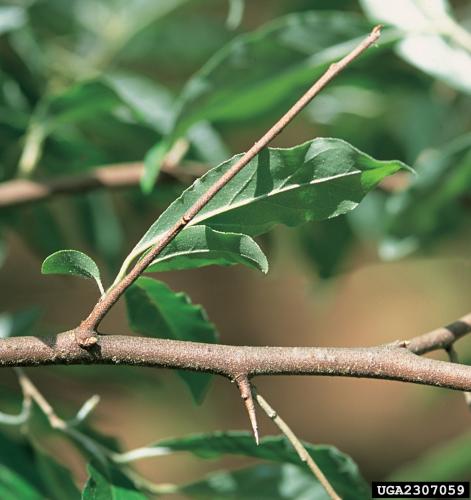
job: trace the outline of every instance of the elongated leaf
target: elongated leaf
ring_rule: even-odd
[[[256,445],[252,435],[247,432],[239,432],[235,432],[190,435],[186,437],[164,440],[148,447],[124,454],[123,457],[129,456],[129,460],[155,455],[167,454],[179,451],[188,451],[201,458],[212,459],[218,458],[224,455],[239,455],[258,458],[283,463],[288,463],[301,466],[302,464],[297,454],[287,439],[281,436],[270,436],[262,439],[259,446]],[[331,483],[342,498],[366,498],[368,494],[368,486],[362,478],[357,466],[350,457],[342,453],[334,447],[322,445],[303,444]],[[313,477],[314,483],[318,482]]]
[[[230,499],[237,500],[241,499],[248,500],[330,500],[324,489],[311,473],[289,464],[262,464],[234,471],[221,471],[210,474],[206,478],[178,489],[188,498],[194,498],[200,500],[215,500]],[[363,500],[369,497],[368,492],[359,492],[348,490],[340,497],[345,500]]]
[[[242,234],[226,233],[213,230],[206,226],[193,226],[185,229],[163,250],[152,264],[147,268],[146,272],[153,272],[185,269],[202,267],[210,265],[217,265],[224,266],[238,264],[244,264],[249,267],[258,269],[264,273],[268,273],[268,263],[264,254],[256,242],[250,237]]]
[[[174,135],[182,135],[192,123],[202,120],[227,120],[246,119],[266,111],[285,101],[290,102],[297,98],[304,87],[323,72],[327,66],[350,51],[359,42],[359,38],[370,31],[371,25],[355,14],[344,12],[304,12],[299,14],[292,14],[277,20],[253,32],[237,37],[217,53],[188,82],[181,95],[180,104],[181,108],[175,124]]]
[[[147,497],[140,493],[128,479],[116,469],[110,469],[107,475],[99,468],[92,463],[87,466],[89,477],[82,493],[82,500],[146,500]]]
[[[95,262],[88,255],[76,250],[61,250],[49,256],[45,259],[40,270],[44,274],[69,274],[91,279],[95,280],[101,292],[104,293],[103,287],[101,281],[99,269]]]
[[[205,224],[216,230],[254,235],[264,233],[280,222],[292,227],[313,220],[323,220],[343,214],[355,208],[367,192],[374,188],[381,179],[407,166],[397,161],[382,162],[374,159],[343,141],[338,139],[323,138],[310,141],[290,149],[267,148],[255,158],[230,182],[218,192],[190,223],[190,225]],[[184,213],[216,180],[221,177],[240,156],[240,154],[210,171],[198,180],[177,199],[168,208],[150,228],[125,260],[121,273],[126,269],[132,260],[151,246],[182,217]]]
[[[439,237],[445,235],[457,227],[464,220],[461,204],[463,196],[468,194],[471,181],[471,134],[467,134],[436,150],[429,150],[419,158],[416,167],[418,174],[406,190],[390,197],[386,206],[387,212],[386,217],[387,231],[385,239],[381,244],[380,251],[381,256],[386,259],[400,258],[434,241]]]
[[[449,3],[445,0],[396,0],[392,2],[385,2],[381,0],[361,0],[362,5],[369,18],[377,22],[382,22],[396,26],[405,32],[403,39],[398,44],[396,50],[401,57],[421,70],[439,79],[460,90],[471,93],[471,35],[464,30],[451,16]]]
[[[150,337],[165,338],[190,341],[215,343],[218,336],[214,326],[209,322],[203,309],[199,306],[193,305],[185,294],[172,292],[164,283],[146,277],[141,277],[126,291],[126,299],[129,322],[133,331]],[[195,400],[201,402],[206,392],[211,376],[204,373],[196,373],[180,370],[178,372],[188,386]]]

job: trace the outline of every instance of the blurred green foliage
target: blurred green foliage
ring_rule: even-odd
[[[307,154],[301,147],[286,150],[287,159],[274,166],[277,158],[251,165],[255,172],[272,170],[251,187],[250,180],[216,200],[220,213],[235,201],[251,199],[252,207],[246,212],[234,210],[218,227],[197,226],[166,249],[176,255],[153,265],[169,269],[242,263],[267,271],[266,257],[249,235],[261,233],[248,227],[258,222],[268,231],[274,222],[311,221],[296,229],[290,244],[323,279],[331,279],[344,269],[358,244],[374,248],[378,259],[395,259],[437,248],[438,242],[467,231],[471,189],[471,35],[464,29],[471,24],[471,10],[465,2],[399,0],[263,2],[263,9],[254,2],[205,0],[134,0],[14,0],[0,3],[0,183],[23,179],[49,179],[80,174],[105,164],[145,161],[145,173],[139,186],[120,193],[76,193],[56,200],[0,210],[0,265],[7,251],[6,231],[17,233],[40,258],[75,245],[90,254],[113,275],[119,268],[136,233],[145,233],[149,222],[187,187],[186,182],[158,176],[164,156],[182,139],[188,146],[182,163],[197,162],[211,168],[247,147],[247,135],[276,119],[327,66],[349,51],[378,21],[386,24],[381,41],[319,96],[300,117],[299,137],[292,146],[316,136],[338,137],[380,160],[395,158],[413,166],[416,173],[382,184],[355,210],[332,220],[321,221],[305,208],[293,215],[306,199],[298,189],[279,211],[252,203],[261,192],[271,193],[273,177],[284,186],[291,175],[304,176],[297,168]],[[58,434],[70,441],[90,464],[82,498],[145,498],[146,494],[180,493],[195,498],[325,498],[324,492],[282,440],[267,438],[258,449],[246,434],[182,438],[157,445],[170,453],[178,449],[213,455],[234,453],[279,462],[231,472],[218,472],[189,486],[151,485],[116,458],[117,447],[81,420]],[[81,495],[70,473],[41,448],[34,431],[39,412],[36,407],[25,427],[25,419],[0,418],[1,423],[21,423],[30,439],[18,443],[11,432],[0,434],[0,497],[5,498],[77,498]],[[161,330],[166,337],[198,339],[201,331],[215,342],[216,331],[201,310],[160,283],[144,277],[128,295],[130,323],[136,331],[150,336]],[[459,479],[469,470],[468,436],[463,440],[398,472],[395,477],[418,480]],[[364,481],[351,459],[327,446],[320,451],[330,456],[325,465],[343,498],[366,498]],[[27,309],[0,316],[0,337],[25,334],[33,327],[39,311]],[[354,207],[337,210],[346,199],[356,202],[398,163],[388,162],[389,169],[348,196],[338,185],[328,214],[340,215]],[[82,254],[72,260],[78,274],[99,277],[95,263]],[[207,383],[207,375],[183,374],[196,399],[200,399]],[[324,168],[338,175],[351,156],[333,151]],[[185,193],[154,226],[159,228],[185,204]],[[360,164],[385,165],[357,152]],[[143,245],[124,262],[129,264],[150,246]],[[241,234],[219,233],[232,223]],[[307,449],[322,463],[319,449],[310,444]],[[63,263],[54,261],[51,272],[64,272]],[[43,421],[39,432],[59,432]],[[208,173],[206,179],[216,178],[223,166]],[[204,189],[204,178],[193,191]]]

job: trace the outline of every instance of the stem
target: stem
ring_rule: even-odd
[[[306,375],[355,377],[391,380],[442,387],[463,391],[471,391],[471,366],[421,357],[402,346],[382,346],[366,348],[273,347],[236,346],[131,336],[103,335],[96,334],[100,344],[86,351],[76,344],[76,332],[72,330],[53,337],[13,337],[0,340],[0,366],[8,367],[21,366],[87,364],[128,365],[190,370],[221,375],[234,381],[242,373],[249,378],[259,375]]]
[[[290,442],[300,458],[302,462],[306,464],[325,490],[329,497],[333,500],[341,500],[341,497],[337,494],[328,480],[304,446],[291,429],[286,423],[261,395],[253,388],[256,400],[259,405]]]
[[[292,107],[223,175],[191,206],[177,223],[168,231],[162,237],[145,256],[140,259],[126,276],[109,291],[104,298],[97,303],[89,315],[76,331],[76,340],[81,347],[91,347],[98,341],[94,332],[110,309],[156,257],[182,230],[217,193],[276,137],[328,84],[335,77],[346,67],[369,47],[377,41],[380,35],[381,26],[376,26],[370,34],[354,49],[340,61],[331,65],[328,69]]]

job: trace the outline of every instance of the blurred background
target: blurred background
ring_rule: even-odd
[[[273,144],[285,148],[322,135],[341,138],[378,159],[400,159],[418,170],[418,178],[396,176],[369,195],[358,209],[347,216],[294,229],[279,227],[259,240],[271,263],[268,276],[239,267],[161,273],[158,277],[176,291],[186,291],[194,303],[202,304],[219,331],[222,343],[241,345],[367,346],[406,339],[450,322],[471,310],[470,222],[471,170],[471,35],[471,4],[463,0],[446,5],[449,18],[434,8],[443,2],[431,2],[423,17],[431,25],[420,35],[408,1],[397,2],[396,12],[378,9],[378,1],[264,0],[253,2],[210,0],[74,0],[0,2],[0,181],[55,178],[82,174],[101,165],[150,160],[176,116],[190,116],[191,125],[182,133],[186,146],[179,170],[188,167],[208,168],[249,147],[327,64],[338,48],[367,33],[376,20],[387,23],[382,42],[340,76]],[[0,257],[1,331],[19,324],[23,333],[50,334],[74,327],[86,316],[98,297],[91,281],[40,275],[41,262],[48,254],[63,248],[77,248],[94,257],[110,283],[124,257],[159,214],[189,182],[162,173],[150,193],[137,186],[116,190],[98,189],[27,204],[0,207]],[[333,378],[267,377],[256,380],[260,391],[301,438],[313,443],[330,443],[353,457],[367,479],[380,480],[409,467],[417,467],[440,446],[456,446],[456,466],[445,479],[462,478],[471,468],[471,452],[458,445],[470,442],[470,414],[461,394],[446,390],[389,382]],[[212,430],[248,429],[248,422],[237,391],[225,380],[216,378],[202,406],[195,406],[176,374],[162,370],[88,366],[29,369],[28,373],[61,416],[72,416],[83,401],[96,392],[102,399],[92,418],[93,427],[118,438],[125,451],[162,438]],[[136,467],[150,479],[162,482],[190,482],[222,464],[183,455],[141,461]],[[15,374],[3,369],[0,387],[2,410],[15,410],[21,403]],[[43,435],[44,442],[85,480],[81,459],[59,438]],[[129,333],[124,303],[117,304],[101,327],[105,333]],[[235,99],[258,85],[260,93],[275,96],[265,104]],[[471,360],[471,344],[466,338],[457,347],[462,362]],[[292,87],[275,86],[282,76],[301,69]],[[253,44],[248,53],[261,64],[236,64],[249,42]],[[276,433],[271,421],[259,415],[262,434]],[[243,465],[248,459],[223,459],[222,466]],[[316,30],[308,32],[303,20],[313,22]]]

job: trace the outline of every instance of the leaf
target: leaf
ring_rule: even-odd
[[[316,223],[307,224],[302,226],[299,233],[300,242],[305,253],[316,269],[320,278],[325,279],[331,278],[336,274],[351,246],[353,234],[348,221],[344,215],[336,218]]]
[[[104,290],[101,281],[99,269],[94,260],[82,252],[75,250],[61,250],[52,254],[45,259],[42,265],[41,270],[42,274],[69,274],[95,280],[101,293],[104,294]]]
[[[109,468],[107,476],[100,468],[91,462],[87,467],[89,473],[89,477],[82,493],[82,500],[146,500],[147,497],[140,493],[126,476],[121,473],[115,468]]]
[[[220,471],[210,474],[205,478],[192,484],[178,488],[187,498],[194,498],[200,500],[242,499],[247,500],[286,500],[290,499],[305,500],[328,500],[329,498],[322,486],[315,479],[313,475],[291,465],[262,464],[234,471]],[[352,496],[343,498],[361,498]]]
[[[211,265],[227,266],[237,264],[243,264],[266,273],[268,272],[268,263],[266,257],[258,245],[251,237],[241,234],[218,232],[206,226],[193,226],[185,229],[166,247],[146,270],[146,272],[155,272],[196,268]]]
[[[463,220],[461,203],[463,198],[469,191],[469,186],[471,182],[471,134],[467,134],[438,149],[425,151],[421,156],[415,166],[418,173],[407,189],[392,196],[387,201],[385,218],[387,229],[385,238],[380,247],[380,255],[385,259],[394,259],[402,257],[414,251],[433,242],[458,226]]]
[[[163,283],[148,277],[141,277],[125,292],[129,322],[133,331],[146,336],[156,338],[167,338],[177,340],[213,343],[217,341],[218,335],[213,324],[209,322],[204,311],[201,306],[196,306],[191,303],[187,295],[173,292]],[[179,370],[178,372],[189,388],[194,399],[197,403],[202,402],[212,376],[205,373],[196,373]]]
[[[10,498],[15,499],[42,500],[44,497],[42,493],[34,488],[35,487],[28,482],[21,476],[13,470],[7,468],[0,463],[0,497],[6,499]]]
[[[81,495],[73,480],[71,472],[48,455],[35,446],[35,451],[37,468],[49,498],[57,500],[63,500],[65,497],[67,500],[80,499]]]
[[[29,496],[15,496],[12,498],[43,498],[42,494],[38,493],[42,490],[42,480],[34,464],[34,452],[32,447],[29,442],[23,439],[19,441],[13,439],[0,431],[0,498],[8,498],[7,493],[11,494],[15,491],[35,491]]]
[[[252,435],[247,432],[232,431],[207,434],[196,434],[181,438],[162,440],[149,447],[129,452],[122,457],[129,455],[130,460],[153,455],[162,455],[180,451],[188,451],[201,458],[213,459],[228,455],[238,455],[274,461],[283,464],[287,463],[302,466],[300,459],[286,438],[282,436],[271,436],[261,439],[259,447],[256,445]],[[338,450],[334,447],[323,445],[314,445],[307,443],[303,443],[309,453],[342,498],[368,498],[369,489],[352,459]],[[318,482],[312,477],[313,482]],[[297,496],[287,498],[298,498]]]
[[[471,433],[468,432],[429,451],[415,461],[409,464],[404,464],[387,479],[393,481],[442,481],[463,480],[469,477],[469,472],[471,469],[471,455],[469,451],[471,446]]]
[[[355,14],[343,12],[301,12],[283,17],[255,31],[237,37],[213,56],[187,83],[180,97],[180,110],[174,126],[174,136],[181,136],[192,124],[202,120],[223,121],[245,120],[273,109],[281,103],[292,103],[300,95],[301,91],[327,68],[329,64],[347,54],[371,29],[371,25]]]
[[[2,6],[0,9],[0,35],[7,32],[14,30],[24,25],[27,19],[26,17],[24,8],[17,6]]]
[[[279,223],[294,226],[310,221],[328,219],[345,213],[355,208],[364,196],[385,177],[407,166],[397,161],[384,162],[376,160],[339,139],[321,138],[287,149],[267,148],[249,163],[234,179],[221,189],[188,225],[204,224],[216,230],[257,235],[266,232]],[[238,155],[214,168],[199,179],[178,198],[168,208],[150,228],[127,257],[120,272],[121,276],[134,259],[150,247],[183,216],[184,212],[242,156]]]
[[[393,2],[385,2],[381,0],[361,0],[362,7],[372,21],[389,23],[405,31],[403,39],[398,43],[396,50],[400,56],[414,66],[436,78],[443,80],[451,86],[468,93],[471,93],[471,35],[460,26],[451,15],[449,3],[444,0],[397,0]]]
[[[119,98],[131,108],[139,120],[148,125],[161,134],[168,132],[171,126],[174,115],[173,104],[174,98],[168,89],[152,80],[131,73],[117,72],[112,72],[103,76],[103,80],[119,97]]]

